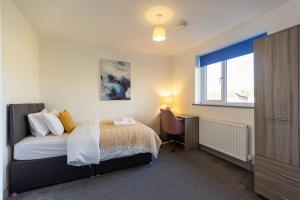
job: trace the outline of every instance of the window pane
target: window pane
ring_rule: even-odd
[[[227,102],[244,103],[254,103],[254,60],[253,53],[228,60],[227,61]]]
[[[221,100],[222,98],[222,94],[221,90],[222,86],[221,84],[222,80],[222,64],[223,63],[220,62],[216,63],[206,66],[207,76],[206,75],[207,81],[207,100]]]

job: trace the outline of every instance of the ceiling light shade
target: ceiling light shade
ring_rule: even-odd
[[[156,41],[161,42],[159,41],[164,41],[166,38],[166,30],[164,26],[160,25],[156,25],[155,27],[154,25],[153,32],[153,40]]]

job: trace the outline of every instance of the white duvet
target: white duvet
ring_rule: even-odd
[[[67,141],[67,163],[70,165],[76,166],[80,166],[92,164],[99,164],[100,160],[100,149],[99,145],[100,133],[99,122],[95,121],[91,121],[87,122],[82,122],[77,125],[77,126],[70,135]]]

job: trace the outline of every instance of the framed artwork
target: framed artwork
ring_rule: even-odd
[[[130,63],[128,62],[118,61],[103,59],[100,62],[101,88],[100,94],[100,99],[105,101],[108,100],[129,100],[131,99],[131,95],[130,91],[131,89],[130,68]]]

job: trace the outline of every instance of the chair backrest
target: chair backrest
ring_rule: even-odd
[[[168,109],[160,109],[161,113],[161,119],[162,127],[163,131],[169,134],[182,134],[184,129],[184,124],[183,122],[178,120],[172,111]]]

